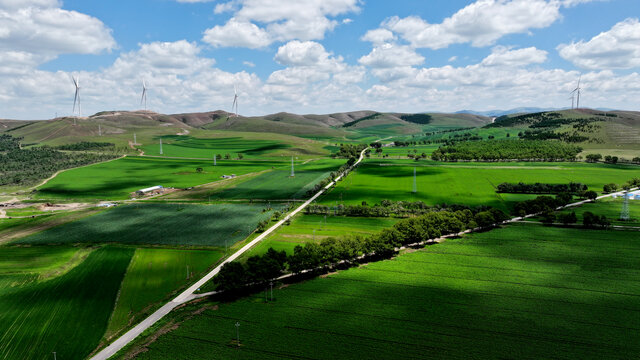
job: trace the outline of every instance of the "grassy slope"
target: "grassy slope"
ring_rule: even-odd
[[[263,207],[258,205],[231,204],[207,205],[153,204],[146,203],[120,206],[90,217],[56,227],[15,241],[16,244],[42,244],[113,243],[141,245],[223,246],[227,240],[229,245],[245,238],[254,230],[261,219],[270,217],[270,213],[261,213]]]
[[[371,205],[385,199],[396,200],[420,200],[429,204],[450,203],[473,205],[487,205],[507,209],[510,203],[532,197],[528,195],[496,194],[494,187],[503,182],[524,182],[531,183],[540,182],[557,183],[580,182],[586,184],[594,190],[601,191],[603,185],[611,182],[622,183],[640,175],[640,168],[636,166],[611,166],[599,164],[571,163],[504,163],[478,164],[474,163],[438,165],[430,162],[416,162],[393,160],[383,161],[387,164],[407,164],[403,166],[380,166],[379,160],[369,160],[322,199],[322,203],[331,204],[341,200],[348,204],[358,204],[365,199]],[[414,165],[417,169],[417,194],[412,194]]]
[[[140,248],[136,250],[120,289],[119,296],[108,326],[106,337],[109,338],[114,334],[152,310],[153,304],[168,298],[175,294],[176,290],[192,282],[194,278],[198,278],[205,271],[220,260],[223,254],[221,252],[206,250],[151,249]]]
[[[184,188],[220,180],[221,176],[225,174],[235,174],[239,175],[263,170],[283,163],[267,161],[235,160],[224,160],[218,161],[217,166],[213,167],[213,161],[172,159],[160,159],[140,157],[128,157],[114,161],[66,171],[60,174],[43,186],[39,187],[37,197],[41,199],[59,198],[66,199],[128,199],[131,192],[150,186],[161,185],[168,187]],[[205,169],[202,173],[195,172],[198,167]]]
[[[276,290],[274,302],[265,303],[261,294],[207,310],[181,324],[178,329],[161,336],[137,359],[188,359],[212,356],[219,358],[250,359],[306,358],[321,359],[361,359],[363,354],[375,354],[376,359],[417,358],[537,359],[542,358],[573,359],[634,358],[640,349],[637,325],[640,319],[640,287],[637,280],[640,270],[636,260],[640,253],[640,244],[625,232],[588,231],[516,225],[499,230],[474,235],[399,256],[394,260],[379,262]],[[241,348],[233,345],[236,321],[240,322]],[[192,315],[196,306],[174,313],[174,319]]]
[[[60,260],[56,255],[61,255],[68,259],[68,248],[29,248],[11,249],[3,248],[0,254],[3,264],[8,264],[18,258],[22,259],[20,273],[14,269],[3,266],[0,273],[0,359],[42,359],[51,357],[51,352],[56,351],[59,359],[78,359],[86,357],[98,344],[106,329],[110,313],[113,308],[119,286],[133,253],[133,249],[102,248],[94,251],[80,264],[61,276],[44,281],[36,280],[41,273],[48,268],[59,266]]]

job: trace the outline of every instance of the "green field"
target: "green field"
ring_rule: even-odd
[[[204,158],[213,158],[214,154],[218,154],[222,156],[228,153],[234,158],[240,153],[249,158],[256,157],[270,156],[277,151],[290,148],[291,146],[278,141],[268,140],[249,140],[239,137],[214,138],[210,139],[195,138],[188,136],[167,135],[162,137],[163,143],[163,152],[162,156],[171,157]],[[155,139],[155,143],[142,146],[145,155],[160,156],[159,139]]]
[[[282,200],[291,199],[301,199],[306,198],[307,191],[311,189],[322,180],[329,177],[331,172],[336,171],[346,162],[344,159],[329,159],[315,161],[304,164],[299,163],[295,165],[295,176],[291,177],[291,169],[290,165],[280,167],[268,172],[254,177],[230,187],[216,191],[198,195],[201,199],[209,196],[213,199],[231,199],[235,200],[242,199]]]
[[[97,346],[105,331],[122,280],[134,249],[103,248],[92,251],[79,265],[75,263],[80,260],[75,255],[85,250],[57,247],[10,248],[4,247],[0,249],[0,328],[0,359],[49,359],[55,350],[59,359],[80,359],[85,357]],[[60,274],[55,272],[69,262],[74,267]]]
[[[597,202],[585,204],[579,207],[571,208],[560,213],[568,213],[574,211],[578,218],[579,222],[581,222],[583,217],[584,212],[589,211],[598,215],[604,215],[613,225],[628,226],[640,226],[640,201],[634,200],[629,200],[629,207],[630,221],[619,221],[623,205],[623,198],[618,198],[616,199],[608,199],[598,200]]]
[[[116,200],[129,198],[131,193],[137,190],[151,186],[160,185],[167,187],[185,188],[221,180],[222,175],[234,174],[239,175],[259,171],[283,164],[282,162],[240,160],[222,160],[217,162],[217,166],[213,167],[213,161],[174,159],[165,159],[138,157],[128,157],[114,161],[66,171],[60,174],[43,186],[38,189],[37,197],[43,199],[111,199]],[[197,173],[196,168],[203,168],[203,173]]]
[[[229,246],[247,237],[256,227],[259,221],[270,217],[270,212],[262,213],[262,205],[228,204],[206,205],[162,204],[143,203],[120,206],[102,212],[98,214],[69,223],[17,240],[14,244],[67,244],[88,243],[93,244],[114,243],[140,245],[224,246],[226,240]]]
[[[395,224],[399,220],[392,218],[362,218],[338,216],[328,216],[326,217],[318,215],[298,215],[292,220],[290,225],[286,225],[279,228],[274,234],[270,236],[246,253],[246,256],[258,255],[264,253],[271,247],[279,251],[283,250],[288,253],[292,253],[295,246],[314,241],[318,241],[330,237],[337,237],[345,235],[359,235],[364,236],[376,233]]]
[[[503,182],[548,183],[558,183],[580,182],[587,185],[595,191],[600,191],[605,183],[623,183],[632,178],[640,176],[640,167],[632,166],[614,166],[598,164],[574,163],[471,163],[441,164],[433,162],[417,162],[394,160],[376,160],[372,159],[363,164],[347,178],[339,183],[321,202],[325,204],[331,204],[342,201],[346,204],[360,204],[363,200],[370,204],[378,203],[382,200],[420,200],[432,205],[441,203],[491,206],[507,210],[514,202],[530,198],[532,195],[497,194],[494,187]],[[412,194],[414,166],[417,173],[417,194]]]
[[[151,249],[147,248],[141,248],[136,250],[121,287],[114,311],[111,316],[106,335],[107,339],[117,332],[154,310],[153,304],[165,300],[174,295],[178,289],[192,282],[199,277],[208,269],[219,261],[223,255],[221,252],[206,250]]]
[[[619,231],[590,231],[554,228],[518,224],[494,231],[477,234],[399,256],[393,260],[372,263],[339,273],[274,290],[275,301],[265,303],[263,293],[230,303],[197,304],[177,311],[171,318],[182,323],[149,345],[146,352],[139,353],[137,359],[192,359],[196,358],[265,359],[360,359],[364,356],[385,359],[411,358],[474,359],[614,359],[635,358],[640,350],[640,298],[639,267],[640,245],[635,236]],[[235,322],[240,322],[240,348],[235,345]]]

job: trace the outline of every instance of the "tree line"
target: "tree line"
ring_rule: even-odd
[[[588,187],[584,184],[572,182],[568,184],[556,184],[540,183],[528,184],[520,182],[521,183],[505,183],[507,182],[499,184],[496,188],[497,193],[510,193],[533,194],[554,194],[567,193],[575,195],[581,194],[587,191]]]
[[[250,257],[245,264],[234,262],[226,263],[214,280],[217,290],[232,292],[248,285],[261,286],[282,275],[287,271],[296,274],[309,270],[315,270],[336,265],[340,262],[353,262],[362,257],[368,257],[376,259],[388,258],[395,254],[397,247],[424,242],[438,238],[444,235],[453,234],[482,226],[487,226],[507,220],[508,216],[500,210],[491,208],[474,214],[470,210],[433,212],[403,220],[377,234],[366,237],[354,236],[346,236],[338,238],[327,238],[318,243],[312,242],[296,246],[292,255],[287,256],[284,252],[279,252],[271,248],[263,255]]]
[[[464,142],[455,145],[443,146],[436,150],[432,154],[432,159],[438,161],[447,161],[451,162],[460,161],[502,161],[506,160],[527,161],[575,161],[577,156],[582,150],[580,147],[559,142],[552,142],[536,140],[524,140],[520,141],[504,140],[488,140],[484,141]]]

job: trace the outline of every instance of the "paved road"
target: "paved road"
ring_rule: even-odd
[[[236,259],[271,234],[288,220],[303,210],[343,177],[344,172],[332,182],[322,189],[312,197],[260,235],[232,255],[194,284],[171,301],[163,306],[101,351],[91,358],[91,360],[106,360],[115,354],[179,305],[198,297],[194,292],[218,274],[223,265]],[[366,149],[361,152],[361,154],[354,167],[358,165],[364,157]]]

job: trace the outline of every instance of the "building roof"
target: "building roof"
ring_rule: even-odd
[[[139,190],[136,192],[143,192],[141,193],[151,192],[151,191],[163,189],[164,188],[160,185],[156,185],[158,186],[155,186]]]

